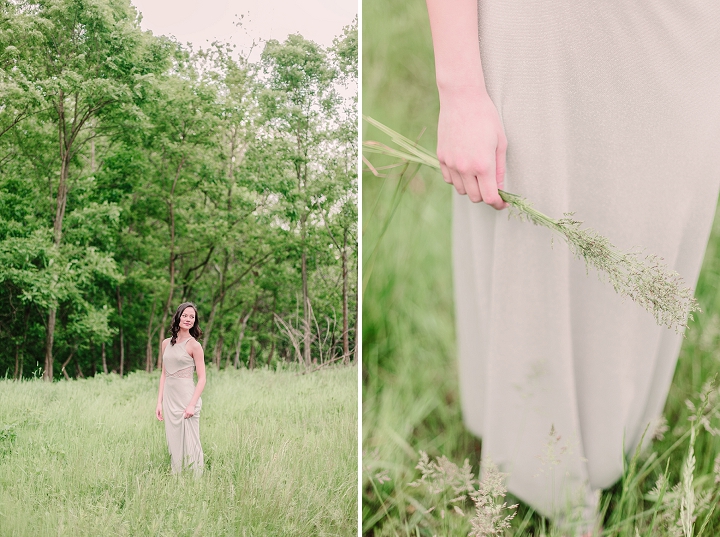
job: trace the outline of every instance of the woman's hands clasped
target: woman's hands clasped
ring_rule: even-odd
[[[503,188],[506,158],[507,140],[496,108],[484,88],[472,87],[453,87],[440,90],[440,113],[438,123],[438,137],[437,154],[444,180],[453,185],[459,194],[466,195],[473,202],[484,202],[499,210],[509,206],[499,197],[498,190]]]

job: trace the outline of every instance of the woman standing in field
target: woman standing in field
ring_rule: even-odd
[[[599,490],[612,486],[623,473],[623,459],[653,435],[646,427],[662,415],[683,335],[659,326],[641,307],[618,296],[565,250],[551,249],[548,231],[506,217],[499,187],[529,199],[544,212],[556,216],[573,210],[624,251],[640,246],[660,256],[692,286],[696,283],[716,208],[720,178],[720,3],[699,1],[602,4],[584,1],[507,2],[498,0],[427,0],[433,41],[440,106],[437,153],[445,181],[466,197],[454,196],[453,252],[461,398],[464,422],[470,431],[483,438],[482,452],[508,473],[508,490],[576,535],[589,534],[596,526]]]
[[[197,338],[201,336],[196,305],[188,302],[181,304],[173,316],[171,328],[172,337],[164,340],[162,344],[163,359],[156,413],[157,419],[165,422],[166,437],[171,457],[171,473],[179,473],[185,467],[191,467],[196,475],[202,474],[204,461],[199,435],[199,416],[202,405],[201,395],[206,383],[204,352]],[[193,385],[193,371],[197,371],[198,383]]]

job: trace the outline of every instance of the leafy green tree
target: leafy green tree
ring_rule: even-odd
[[[53,223],[53,238],[57,258],[74,259],[73,253],[65,257],[60,251],[64,219],[67,207],[71,170],[84,146],[98,134],[98,127],[93,121],[132,101],[137,86],[142,84],[142,79],[163,67],[151,45],[152,41],[139,29],[134,11],[127,1],[52,0],[42,1],[25,0],[15,3],[16,13],[11,22],[8,32],[19,38],[16,56],[31,70],[23,75],[28,79],[32,76],[37,98],[38,117],[51,125],[56,134],[57,150],[54,161],[58,170]],[[53,379],[53,346],[59,301],[63,296],[59,294],[48,299],[44,379]]]
[[[303,358],[306,365],[310,365],[311,347],[311,308],[308,284],[308,259],[310,242],[309,227],[313,225],[313,198],[318,194],[317,173],[322,165],[322,144],[326,138],[325,125],[331,120],[339,98],[332,83],[338,74],[332,67],[325,52],[316,44],[296,34],[289,36],[283,44],[273,40],[268,41],[262,54],[263,65],[269,80],[269,89],[264,96],[265,112],[271,117],[278,136],[282,136],[287,145],[286,156],[294,174],[295,190],[286,198],[289,203],[288,217],[292,224],[298,226],[301,257],[303,324]]]
[[[141,32],[134,8],[122,0],[0,0],[0,304],[0,336],[10,344],[0,348],[0,365],[17,378],[42,372],[46,379],[155,368],[160,362],[160,343],[168,334],[170,316],[178,302],[193,301],[199,306],[207,358],[218,367],[249,367],[295,360],[307,365],[350,358],[357,319],[357,243],[356,112],[357,24],[349,25],[329,50],[296,35],[283,42],[269,41],[259,63],[250,63],[222,42],[198,53],[169,39]]]

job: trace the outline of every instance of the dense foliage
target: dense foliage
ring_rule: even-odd
[[[151,370],[158,365],[160,342],[168,335],[170,320],[179,302],[192,301],[198,304],[206,358],[220,368],[287,361],[316,362],[354,359],[357,300],[357,252],[356,99],[346,97],[357,84],[357,24],[351,24],[328,50],[298,35],[266,42],[260,60],[253,64],[227,44],[217,43],[200,52],[140,29],[136,11],[127,0],[0,0],[0,339],[0,374],[11,376],[80,377],[102,371]]]

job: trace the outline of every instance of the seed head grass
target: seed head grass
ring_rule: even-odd
[[[686,328],[688,320],[693,320],[692,312],[701,311],[692,290],[686,286],[680,275],[666,266],[661,258],[655,255],[645,255],[641,249],[623,253],[605,237],[593,229],[582,226],[583,222],[575,219],[573,213],[565,213],[562,218],[554,219],[535,209],[528,200],[519,195],[499,190],[500,197],[510,205],[511,213],[522,220],[550,229],[562,238],[576,258],[584,261],[587,268],[596,268],[599,276],[610,284],[617,293],[634,301],[653,315],[657,324],[680,332]],[[366,121],[388,135],[397,148],[375,141],[363,142],[364,152],[384,155],[399,159],[403,164],[416,163],[440,170],[439,161],[431,152],[409,139],[370,117],[365,116]],[[370,171],[379,176],[379,170],[365,159]]]

